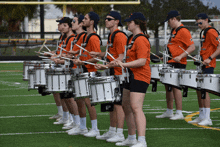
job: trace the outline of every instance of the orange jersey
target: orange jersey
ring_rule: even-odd
[[[63,36],[62,33],[59,39],[61,42],[58,44],[58,48],[56,52],[57,55],[60,54],[60,48],[59,47],[60,47],[64,44],[66,36],[65,33]]]
[[[92,51],[97,52],[101,52],[100,46],[100,42],[99,38],[95,35],[92,35],[89,40],[85,48],[87,50],[90,52]],[[84,51],[82,54],[82,57],[81,55],[80,60],[85,61],[86,61],[92,58],[89,54],[90,53],[88,53]],[[88,72],[93,72],[98,70],[96,69],[95,69],[94,65],[92,65],[88,64],[84,66],[87,68]],[[87,37],[86,35],[85,39],[85,41]]]
[[[205,37],[205,39],[202,43],[200,54],[202,56],[203,60],[205,60],[209,57],[216,51],[217,47],[218,46],[220,41],[218,32],[214,29],[209,29],[206,33],[206,38],[203,34],[203,40]],[[208,64],[211,66],[206,66],[206,68],[210,68],[211,67],[215,68],[216,66],[216,58],[212,58],[214,59]],[[210,25],[209,27],[211,27]]]
[[[143,81],[149,84],[150,84],[151,77],[150,62],[150,44],[148,40],[148,39],[143,36],[139,36],[134,42],[134,43],[131,49],[128,49],[127,53],[126,62],[129,62],[142,58],[146,59],[146,61],[145,65],[140,67],[134,68],[130,68],[134,75],[134,79],[136,80]],[[131,38],[129,42],[130,44],[133,38],[133,37]]]
[[[83,38],[85,34],[82,34],[75,44],[79,45],[80,47],[83,42]],[[72,50],[75,51],[81,50],[80,49],[78,46],[74,45]],[[71,68],[77,68],[77,67],[74,63],[74,66]],[[76,34],[78,35],[74,38],[76,39],[77,38],[79,34]],[[77,55],[78,54],[74,55],[77,56]]]
[[[72,35],[68,37],[65,39],[65,43],[63,44],[63,48],[68,51],[70,51],[71,47],[71,44],[75,37],[75,34],[72,34]],[[62,53],[68,53],[66,51],[62,51]],[[67,41],[68,41],[68,42],[67,43]]]
[[[184,28],[182,28],[177,32],[179,33],[176,33],[176,29],[172,31],[172,33],[169,41],[167,47],[168,47],[171,54],[173,58],[174,58],[180,55],[184,52],[181,48],[185,49],[183,50],[187,50],[187,49],[190,45],[194,44],[193,39],[192,41],[192,37],[188,29]],[[186,66],[187,62],[187,57],[185,57],[181,59],[180,62],[177,62],[172,59],[167,62],[169,63],[176,63],[185,64]],[[184,26],[182,23],[180,26]],[[175,37],[172,37],[173,36]]]
[[[124,49],[126,45],[127,41],[127,38],[124,33],[118,32],[119,33],[115,34],[113,43],[113,47],[109,47],[109,49],[108,49],[110,54],[116,59],[119,57],[119,54],[123,54],[124,53]],[[114,74],[116,75],[120,75],[122,74],[122,70],[121,67],[114,67]],[[111,57],[107,56],[107,60],[108,58],[110,62],[114,60]],[[111,43],[111,37],[113,33],[111,35],[110,33],[109,40]],[[117,29],[113,32],[118,31],[119,31],[119,29]]]

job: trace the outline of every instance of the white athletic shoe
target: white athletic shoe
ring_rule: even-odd
[[[208,126],[212,125],[212,120],[210,119],[203,119],[202,121],[198,123],[198,125],[202,125],[205,126],[210,125]]]
[[[184,118],[183,114],[176,113],[173,117],[170,118],[170,120],[175,120],[184,119]]]
[[[93,137],[100,136],[100,134],[99,130],[91,129],[90,130],[88,133],[84,134],[85,137]]]
[[[167,111],[166,111],[161,115],[157,115],[156,118],[170,118],[174,116],[172,112],[172,114],[167,113]]]
[[[114,136],[106,140],[108,142],[121,142],[125,140],[124,134],[120,133],[116,133]]]
[[[109,131],[103,134],[104,135],[96,136],[96,139],[103,140],[105,140],[113,137],[114,135],[115,137],[116,132],[113,132]]]
[[[56,115],[49,117],[49,119],[55,119],[62,118],[62,115],[61,115],[57,113]]]
[[[61,117],[56,119],[57,122],[61,120],[63,118]]]
[[[72,123],[64,124],[64,128],[63,126],[62,129],[70,129],[75,128],[73,127],[77,125],[73,122]]]
[[[69,130],[68,131],[68,135],[82,135],[88,132],[88,131],[87,127],[86,129],[80,129],[80,126],[79,125],[75,125],[77,126]]]
[[[57,122],[52,123],[55,124],[57,125],[60,124],[65,124],[69,123],[69,119],[61,119]]]
[[[196,123],[196,124],[201,122],[202,120],[202,119],[198,117],[194,119],[195,120],[189,121],[187,122],[191,124],[195,123]]]
[[[129,146],[137,144],[137,140],[136,139],[132,140],[129,140],[127,137],[127,139],[121,142],[117,142],[116,145],[117,146]]]
[[[138,140],[137,144],[130,146],[131,147],[147,147],[147,143],[145,142],[139,142]]]

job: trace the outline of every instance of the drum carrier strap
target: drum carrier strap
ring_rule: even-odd
[[[76,36],[72,35],[68,37],[64,45],[63,44],[63,48],[64,46],[65,48],[71,38]]]
[[[108,34],[108,47],[106,51],[109,51],[109,47],[113,47],[114,39],[116,34],[118,33],[122,33],[128,38],[127,34],[122,31],[118,30],[114,32],[113,32],[111,37],[111,41],[110,38],[111,33]],[[110,71],[110,75],[114,75],[114,68],[110,68],[110,69],[109,73]],[[105,56],[105,58],[109,63],[109,61]]]
[[[219,36],[220,35],[219,31],[214,28],[214,27],[209,27],[205,29],[200,32],[200,43],[201,43],[201,48],[204,41],[205,41],[206,38],[206,34],[208,32],[208,30],[213,29],[217,32]],[[202,33],[203,33],[203,36]],[[204,32],[204,33],[203,32]],[[204,37],[203,37],[204,36]]]
[[[84,47],[86,47],[90,38],[90,37],[94,35],[98,37],[100,41],[100,45],[102,45],[102,41],[99,35],[95,33],[90,33],[92,34],[89,34],[87,38],[86,37],[86,41],[85,38],[87,35],[88,34],[84,35],[83,40]]]
[[[185,26],[180,26],[176,29],[177,30],[173,29],[171,31],[169,40],[170,42],[173,37],[174,39],[180,29],[184,28],[187,29]],[[167,49],[169,56],[173,57],[172,56],[172,55],[168,47],[167,48]],[[177,32],[174,34],[171,33],[175,30]],[[170,60],[172,59],[168,57],[168,60]]]
[[[77,42],[83,34],[86,34],[86,32],[81,32],[83,33],[78,34],[77,38],[75,37],[72,43],[73,43],[73,46],[76,42],[77,44]]]

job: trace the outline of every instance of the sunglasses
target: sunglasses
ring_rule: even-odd
[[[71,21],[74,23],[77,21],[74,19]]]
[[[114,20],[116,19],[109,18],[105,18],[105,20],[112,21],[110,20]]]
[[[199,25],[202,25],[202,22],[198,22],[200,23],[194,23],[198,26]]]

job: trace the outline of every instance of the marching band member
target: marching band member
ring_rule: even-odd
[[[108,39],[108,44],[112,43],[112,46],[109,47],[108,52],[113,55],[114,58],[118,60],[122,61],[124,54],[124,48],[127,42],[127,38],[126,34],[125,34],[118,29],[118,26],[122,26],[121,19],[121,17],[119,13],[115,11],[110,11],[112,12],[108,13],[105,19],[106,28],[110,29],[110,33]],[[113,112],[110,112],[110,126],[109,131],[100,136],[97,136],[96,139],[106,140],[108,142],[113,142],[124,141],[123,127],[124,123],[124,118],[125,116],[122,107],[122,100],[119,102],[114,102],[114,108]],[[112,70],[111,71],[110,74],[113,75],[121,75],[123,70],[119,67],[117,67],[111,68],[110,64],[105,65]],[[94,57],[104,57],[106,53],[107,52],[90,52],[90,55]],[[97,64],[96,67],[98,69],[106,69],[106,68],[101,66],[103,65]],[[114,60],[112,58],[108,56],[108,60],[110,61]],[[121,93],[123,89],[122,84],[120,85]],[[116,131],[116,125],[117,127],[117,134]]]
[[[71,19],[67,17],[67,18],[64,19],[62,25],[63,25],[63,29],[62,30],[65,35],[66,33],[66,38],[62,46],[60,47],[63,47],[66,51],[61,51],[63,52],[61,53],[64,54],[68,52],[65,52],[70,50],[71,44],[71,43],[73,40],[75,36],[72,30],[72,23],[71,25],[72,20],[73,19]],[[62,94],[61,92],[60,96],[63,108],[63,115],[62,120],[61,118],[58,122],[54,122],[54,124],[65,124],[69,123],[69,111],[65,101],[66,101],[62,95]],[[64,64],[64,60],[62,60],[54,58],[55,59],[53,59],[56,64]]]
[[[126,68],[129,68],[129,82],[125,83],[125,87],[123,90],[122,106],[125,113],[125,117],[128,129],[128,138],[124,141],[115,143],[118,146],[123,146],[142,147],[146,147],[147,145],[145,138],[146,123],[146,119],[142,109],[145,96],[148,87],[150,83],[151,76],[150,65],[149,67],[150,61],[150,44],[148,40],[149,36],[147,35],[146,26],[146,19],[142,13],[137,12],[132,14],[125,20],[128,26],[128,30],[132,32],[133,36],[128,40],[130,44],[128,47],[126,59],[126,63],[122,63],[121,61],[117,60],[111,62],[110,64],[113,66],[117,65],[121,65]],[[137,143],[136,136],[136,128],[138,135],[138,141]]]
[[[60,94],[58,93],[53,93],[53,95],[58,111],[59,112],[55,115],[51,117],[48,118],[50,119],[61,119],[63,115],[63,110],[61,101],[60,96]],[[66,36],[62,31],[62,26],[63,28],[62,22],[63,24],[63,19],[59,20],[56,20],[57,23],[58,21],[58,31],[62,32],[61,33],[60,37],[59,38],[60,41],[63,42],[61,41],[65,40]],[[47,55],[48,57],[48,54],[44,53],[45,57]],[[55,53],[53,50],[51,53]]]
[[[196,23],[201,30],[202,30],[201,33],[200,37],[201,41],[201,48],[200,55],[203,60],[203,63],[204,65],[202,69],[202,73],[205,74],[212,74],[214,73],[214,69],[216,66],[216,56],[220,54],[220,45],[219,32],[214,28],[209,25],[209,21],[210,23],[211,21],[205,13],[200,13],[195,17],[196,21]],[[202,99],[201,96],[201,92],[199,91],[197,91],[198,100],[199,108],[199,117],[198,117],[192,121],[187,122],[190,123],[197,123],[200,125],[212,125],[212,121],[210,118],[210,97],[207,91],[205,99]]]
[[[195,46],[190,33],[188,29],[186,29],[182,23],[180,21],[181,17],[179,12],[174,10],[169,12],[165,21],[165,22],[168,21],[168,25],[172,28],[171,35],[171,36],[168,43],[167,48],[170,55],[173,59],[170,59],[168,62],[172,67],[181,69],[185,69],[186,68],[187,60],[186,61],[187,54],[180,48],[182,48],[188,52],[189,54],[195,50]],[[184,119],[184,117],[182,113],[182,98],[181,89],[174,87],[170,90],[170,86],[166,85],[165,86],[166,91],[167,107],[167,111],[165,112],[161,115],[156,116],[156,118],[164,118],[168,117],[172,120]],[[173,99],[175,99],[176,109],[176,113],[177,114],[173,115]]]
[[[81,121],[82,125],[81,125],[75,129],[72,135],[79,134],[84,134],[84,136],[89,137],[95,137],[100,135],[99,128],[98,130],[97,123],[97,117],[96,110],[94,106],[91,106],[90,100],[89,98],[85,98],[77,101],[77,104],[79,109],[79,113],[84,115],[81,119]],[[99,16],[94,12],[90,12],[86,14],[83,20],[83,26],[86,27],[87,33],[83,38],[83,39],[88,41],[86,47],[84,48],[90,52],[93,51],[97,52],[101,52],[100,47],[100,38],[96,33],[94,30],[94,27],[97,31],[97,25],[99,21]],[[83,62],[81,61],[85,61],[95,63],[98,61],[94,59],[86,52],[83,52],[84,56],[82,56],[81,55],[80,60],[75,59],[74,62],[74,64],[79,65],[83,65],[84,72],[95,72],[97,71],[94,66],[95,65],[86,64]],[[86,111],[85,104],[88,109],[92,126],[92,128],[88,133],[88,130],[86,126]]]

